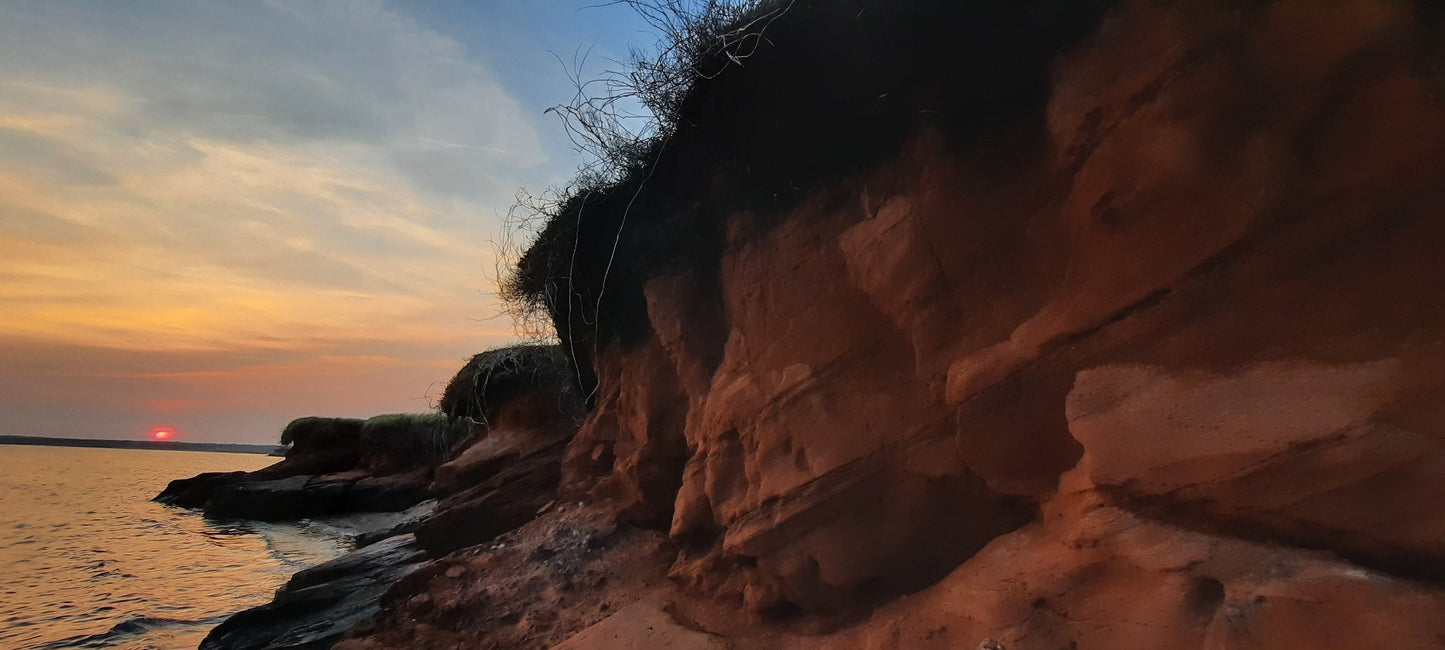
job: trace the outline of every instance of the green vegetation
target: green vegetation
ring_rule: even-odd
[[[472,423],[464,419],[454,420],[441,413],[424,414],[390,414],[376,416],[366,420],[345,418],[305,417],[292,421],[282,432],[280,443],[293,445],[287,458],[334,456],[349,457],[372,470],[383,469],[390,471],[399,469],[443,462],[454,445],[471,433]]]
[[[287,424],[281,433],[280,445],[293,445],[298,448],[330,447],[354,440],[359,436],[363,422],[359,419],[320,417],[301,417]]]
[[[374,416],[363,423],[360,429],[361,452],[371,465],[382,464],[393,467],[406,467],[444,462],[455,444],[471,434],[472,424],[464,419],[452,419],[441,413],[423,414],[390,414]]]
[[[523,344],[491,350],[473,356],[463,368],[453,377],[444,390],[439,407],[446,416],[454,418],[467,418],[484,424],[488,423],[496,408],[507,400],[524,393],[555,395],[562,398],[575,395],[574,378],[566,356],[558,345]]]

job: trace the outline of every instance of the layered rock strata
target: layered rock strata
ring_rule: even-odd
[[[478,507],[423,524],[417,534],[440,558],[390,589],[376,618],[354,630],[342,647],[595,647],[656,619],[682,647],[1267,648],[1439,647],[1445,639],[1445,495],[1438,482],[1445,469],[1445,182],[1445,15],[1429,2],[1163,3],[1120,1],[1047,62],[1047,90],[1036,109],[1000,116],[939,110],[971,87],[1000,88],[973,63],[945,59],[907,72],[910,127],[890,152],[855,170],[802,186],[780,211],[740,207],[696,228],[720,234],[714,257],[619,271],[607,291],[630,298],[629,329],[577,340],[595,388],[576,436],[539,437],[509,454],[479,446],[467,462],[489,470],[450,473]],[[743,172],[724,156],[715,168],[680,165],[656,175],[683,215]],[[727,89],[770,88],[782,94],[713,96],[743,124],[787,131],[744,107],[797,99],[769,82],[764,56],[735,71]],[[963,16],[937,2],[859,3],[858,20],[825,26],[867,32],[916,15]],[[536,461],[561,476],[557,502],[502,492],[485,481]],[[858,39],[884,60],[910,60],[933,44]],[[838,16],[797,2],[791,20]],[[680,133],[676,148],[719,141]],[[728,130],[700,119],[690,128]]]

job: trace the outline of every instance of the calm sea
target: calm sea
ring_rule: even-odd
[[[332,558],[344,551],[344,539],[309,526],[242,522],[208,522],[195,513],[149,501],[171,480],[207,471],[255,470],[276,460],[258,455],[161,451],[35,447],[0,445],[0,648],[11,650],[78,648],[164,649],[196,647],[208,631],[231,613],[268,602],[275,589],[295,571]]]

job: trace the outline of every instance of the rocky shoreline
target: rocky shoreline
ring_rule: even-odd
[[[435,557],[486,541],[535,517],[539,509],[555,499],[563,453],[584,412],[580,398],[567,383],[537,384],[556,375],[564,360],[555,346],[526,346],[479,354],[453,382],[467,396],[446,401],[451,413],[409,417],[407,427],[388,426],[384,443],[370,438],[369,421],[307,417],[292,423],[282,437],[290,444],[282,461],[254,472],[208,473],[171,482],[154,500],[165,504],[200,510],[206,518],[272,521],[319,520],[336,529],[349,531],[357,550],[298,573],[279,590],[270,604],[237,614],[215,629],[200,647],[221,650],[330,647],[346,633],[378,612],[380,599],[392,585]],[[437,453],[418,454],[416,443],[399,444],[395,439],[430,441],[440,430],[458,439]],[[467,373],[481,363],[495,366],[480,386]],[[383,424],[398,421],[397,416],[384,416]]]
[[[285,462],[252,475],[213,475],[174,485],[166,498],[210,513],[271,516],[432,503],[430,513],[374,536],[357,552],[299,575],[270,604],[223,623],[202,648],[980,648],[1436,648],[1445,642],[1445,256],[1445,102],[1445,20],[1432,2],[882,2],[763,3],[737,30],[768,28],[748,55],[704,49],[695,64],[726,68],[687,87],[665,137],[636,148],[653,156],[613,181],[580,188],[557,206],[503,288],[550,320],[561,346],[505,349],[477,355],[448,387],[443,419],[479,423],[439,452],[409,457],[412,438],[355,438],[342,423],[296,439]]]

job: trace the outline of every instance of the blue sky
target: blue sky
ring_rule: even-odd
[[[0,433],[129,438],[166,424],[190,440],[266,441],[291,417],[421,410],[468,355],[515,339],[492,297],[493,242],[505,237],[501,219],[522,186],[535,191],[564,181],[580,162],[548,107],[567,100],[573,92],[567,73],[578,52],[590,50],[588,75],[656,39],[629,9],[586,2],[309,0],[0,0]]]

